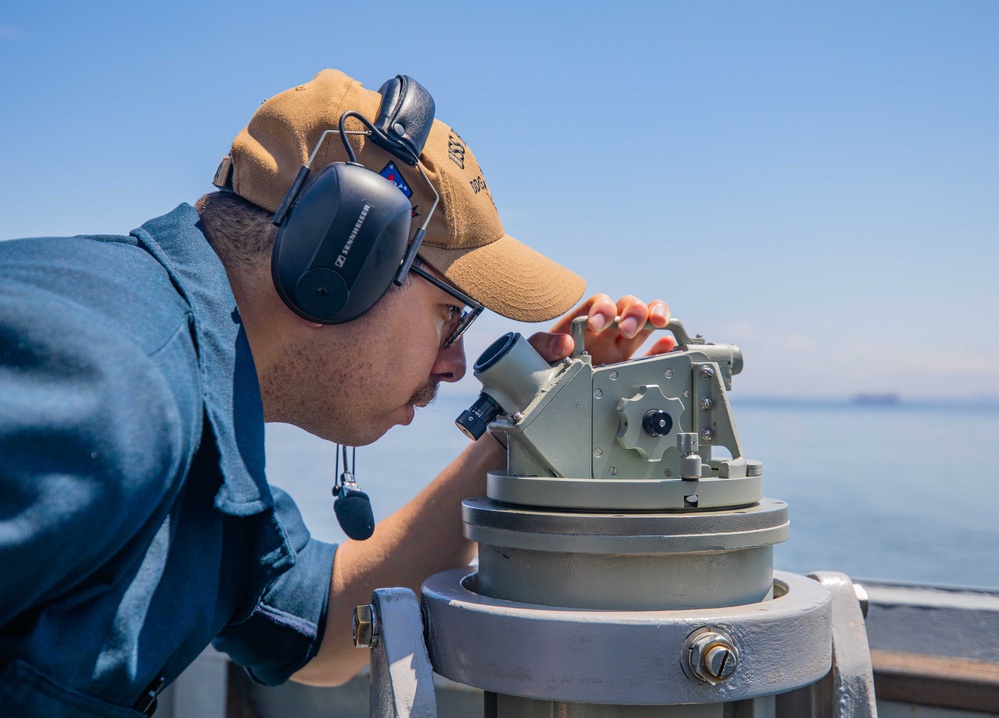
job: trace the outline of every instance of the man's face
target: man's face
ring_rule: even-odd
[[[416,408],[432,402],[440,381],[456,382],[465,374],[465,358],[462,340],[445,349],[441,348],[459,302],[421,277],[412,275],[404,286],[391,288],[372,310],[348,324],[303,329],[299,340],[288,345],[265,388],[265,404],[279,408],[267,419],[293,423],[325,439],[355,446],[370,444],[395,425],[411,423]]]

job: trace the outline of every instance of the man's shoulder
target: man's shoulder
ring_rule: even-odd
[[[133,342],[146,354],[155,353],[187,320],[191,310],[161,263],[138,244],[134,236],[81,235],[72,237],[44,237],[0,242],[0,313],[5,314],[1,306],[15,303],[22,318],[41,322],[53,313],[73,317],[80,323],[105,324]]]

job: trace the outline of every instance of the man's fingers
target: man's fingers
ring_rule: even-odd
[[[658,339],[652,346],[646,354],[646,356],[651,356],[670,352],[676,347],[676,340],[671,336],[665,336]]]
[[[614,363],[629,359],[655,329],[666,328],[670,319],[669,307],[664,301],[656,299],[646,303],[632,295],[623,296],[615,302],[607,294],[596,294],[585,301],[574,310],[557,321],[548,335],[539,334],[532,338],[535,348],[549,361],[556,361],[570,355],[573,349],[571,337],[557,340],[550,338],[558,334],[569,334],[573,318],[587,316],[586,347],[596,365]],[[657,343],[656,347],[666,347],[666,344]],[[668,351],[667,347],[658,351]]]
[[[591,299],[591,303],[588,309],[588,328],[595,333],[599,333],[608,327],[614,320],[618,314],[618,310],[617,306],[607,294],[597,294]]]
[[[669,322],[671,317],[669,307],[664,301],[656,299],[649,303],[649,320],[656,328],[664,328]]]
[[[570,355],[573,350],[573,340],[568,334],[539,332],[528,338],[528,341],[534,348],[546,361],[551,362],[558,361]]]

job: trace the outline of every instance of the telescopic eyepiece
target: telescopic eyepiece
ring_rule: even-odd
[[[473,369],[476,375],[485,372],[506,356],[522,337],[519,333],[514,332],[510,332],[500,337],[491,344],[479,357],[473,365]]]
[[[498,403],[489,396],[483,392],[469,409],[462,412],[455,422],[459,429],[471,439],[478,440],[485,432],[489,424],[493,422],[502,411]]]

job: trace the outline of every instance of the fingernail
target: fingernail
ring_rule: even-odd
[[[652,314],[662,318],[668,321],[668,314],[666,308],[662,306],[657,306],[652,310]]]
[[[607,322],[603,315],[598,314],[589,318],[589,326],[592,331],[599,333],[607,326]]]
[[[634,317],[628,317],[619,323],[619,329],[624,336],[628,338],[634,338],[638,331],[638,320]]]

